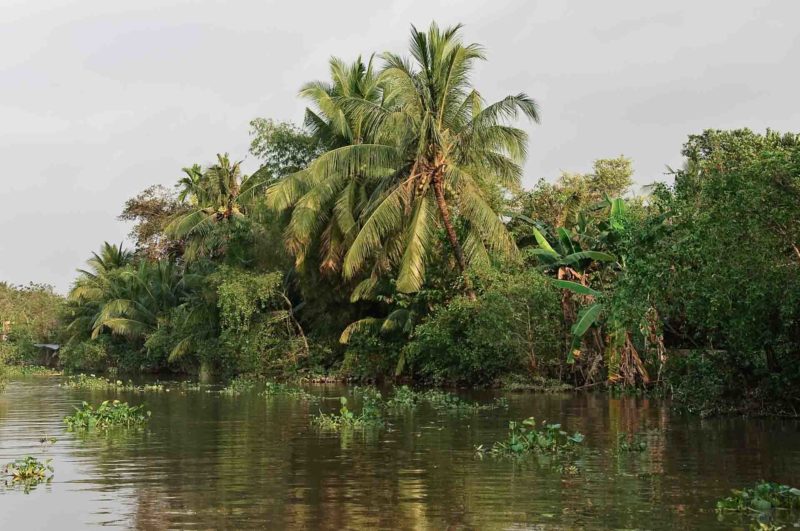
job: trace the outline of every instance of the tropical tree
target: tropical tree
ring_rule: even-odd
[[[357,169],[336,179],[305,168],[277,182],[268,192],[268,205],[280,211],[292,208],[286,231],[287,248],[295,255],[297,266],[301,267],[311,252],[319,252],[320,269],[324,272],[340,271],[344,254],[355,236],[359,217],[368,199],[371,183],[361,177]],[[335,57],[330,60],[330,81],[314,81],[303,86],[299,94],[312,104],[306,110],[305,125],[327,150],[369,142],[363,122],[345,111],[344,102],[350,99],[356,99],[380,106],[382,92],[372,58],[365,64],[359,56],[351,65]]]
[[[186,176],[177,184],[181,189],[179,197],[189,201],[189,210],[176,215],[164,229],[170,237],[184,239],[187,243],[183,257],[191,261],[203,256],[214,257],[224,253],[225,247],[230,237],[229,229],[245,216],[249,204],[259,190],[263,189],[268,179],[267,175],[262,173],[258,176],[249,177],[241,175],[240,162],[231,162],[228,154],[222,155],[217,154],[217,163],[211,166],[201,173],[199,166],[184,169]]]
[[[165,261],[152,262],[148,261],[141,261],[136,269],[126,269],[111,284],[107,294],[108,299],[103,302],[92,325],[92,338],[97,337],[106,329],[115,334],[135,339],[144,339],[158,327],[160,317],[165,316],[169,310],[177,305],[180,299],[181,290],[180,275],[177,267],[173,262]]]
[[[72,338],[86,337],[91,334],[95,323],[105,301],[110,300],[115,279],[132,261],[132,253],[121,246],[104,242],[99,252],[93,252],[91,258],[87,261],[88,269],[78,269],[79,274],[68,296],[71,311],[66,321],[66,329]]]
[[[181,168],[185,175],[180,179],[176,185],[178,189],[178,200],[182,202],[191,201],[202,194],[203,170],[199,164],[194,164],[193,166]]]
[[[324,147],[319,137],[302,128],[298,127],[290,122],[278,122],[274,120],[265,118],[256,118],[250,122],[250,132],[251,138],[250,153],[261,161],[262,166],[257,172],[267,172],[272,179],[276,179],[282,176],[302,170],[315,158],[320,154]]]
[[[381,265],[382,269],[397,268],[397,287],[402,292],[419,291],[424,281],[426,263],[435,244],[436,229],[442,226],[462,275],[471,261],[488,261],[488,249],[512,256],[516,248],[497,212],[486,201],[487,191],[498,186],[513,188],[519,185],[522,162],[526,154],[527,136],[524,131],[506,123],[521,114],[538,122],[539,116],[535,102],[522,92],[486,106],[479,92],[472,88],[469,77],[476,62],[484,58],[482,48],[476,44],[463,44],[459,35],[460,25],[442,31],[434,23],[426,33],[412,27],[411,60],[389,53],[383,55],[385,66],[378,81],[382,89],[381,103],[353,96],[339,98],[344,114],[363,128],[365,141],[332,149],[314,161],[308,170],[321,196],[330,197],[353,182],[367,182],[371,191],[358,220],[358,230],[344,257],[343,270],[345,278],[353,278],[368,265]],[[459,237],[454,219],[457,214],[464,244]],[[342,212],[352,212],[353,208],[342,208]]]

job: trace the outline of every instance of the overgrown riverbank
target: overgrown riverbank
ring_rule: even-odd
[[[395,380],[423,385],[475,387],[507,384],[543,390],[553,388],[645,390],[669,395],[691,412],[798,415],[800,402],[800,136],[791,134],[709,130],[689,137],[683,148],[684,166],[671,172],[673,185],[657,184],[634,194],[632,162],[624,157],[596,160],[590,173],[567,173],[526,190],[521,185],[527,137],[515,118],[540,119],[537,104],[523,93],[488,104],[470,84],[468,74],[483,55],[461,41],[460,30],[442,31],[434,25],[426,32],[414,32],[410,63],[391,54],[350,64],[332,59],[330,81],[307,84],[300,92],[309,105],[304,127],[262,119],[253,120],[251,153],[263,166],[251,176],[242,175],[239,163],[221,154],[213,164],[188,166],[173,189],[153,185],[126,203],[120,218],[132,222],[132,249],[106,243],[92,256],[65,300],[44,286],[0,286],[0,316],[5,324],[0,356],[9,363],[50,362],[69,371],[172,372],[229,379],[241,375],[263,378],[330,378],[364,382]],[[59,343],[58,357],[48,357],[34,344]]]

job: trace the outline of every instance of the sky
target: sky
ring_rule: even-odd
[[[247,153],[249,121],[257,116],[301,122],[305,103],[296,96],[303,82],[327,78],[329,56],[350,60],[376,52],[406,50],[411,23],[423,29],[434,19],[441,26],[464,23],[464,40],[483,44],[489,59],[477,68],[472,81],[488,100],[524,91],[539,102],[543,116],[541,125],[523,124],[531,136],[524,184],[558,177],[561,171],[588,171],[595,159],[625,155],[633,159],[637,184],[667,179],[665,166],[681,164],[680,148],[688,135],[709,128],[800,131],[800,1],[651,1],[440,1],[430,0],[307,2],[172,0],[0,0],[0,154],[4,169],[0,174],[0,281],[49,283],[64,294],[87,257],[105,241],[123,242],[131,226],[116,219],[126,199],[153,184],[173,185],[185,165],[210,163],[218,152],[228,152],[251,172],[257,165]]]

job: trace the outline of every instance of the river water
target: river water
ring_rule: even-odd
[[[647,529],[746,529],[752,520],[734,515],[721,518],[714,510],[716,499],[761,479],[800,484],[800,426],[796,421],[734,418],[704,419],[674,413],[665,403],[641,398],[614,398],[604,394],[498,394],[471,397],[507,396],[509,408],[453,416],[426,407],[389,417],[387,428],[368,435],[321,432],[309,422],[313,414],[338,408],[336,399],[312,403],[288,397],[262,397],[254,391],[235,396],[200,390],[141,393],[67,390],[56,377],[30,377],[10,382],[0,399],[0,464],[27,455],[51,459],[55,470],[52,481],[25,493],[20,488],[0,487],[0,530],[76,530],[99,526],[126,529]],[[544,459],[512,461],[476,457],[475,447],[505,438],[508,421],[533,416],[585,433],[585,449],[570,474]],[[66,433],[62,419],[85,399],[95,404],[106,398],[146,404],[153,414],[147,429],[108,437]],[[619,452],[618,433],[644,432],[647,446],[643,452]],[[351,392],[344,386],[312,386],[309,392],[333,398]],[[39,443],[45,435],[58,439],[53,445]]]

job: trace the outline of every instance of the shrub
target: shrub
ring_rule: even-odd
[[[387,375],[391,375],[395,372],[402,347],[402,342],[390,338],[382,337],[377,333],[368,331],[354,335],[349,341],[339,373],[342,376],[358,382],[375,381],[380,380]]]
[[[70,371],[97,371],[105,369],[109,365],[108,346],[105,336],[95,340],[71,341],[64,345],[60,351],[59,356],[61,364],[64,368]]]
[[[559,303],[559,295],[544,276],[534,271],[512,274],[498,274],[489,280],[476,302],[462,295],[439,307],[420,325],[414,331],[412,339],[404,349],[406,359],[416,374],[425,380],[436,383],[459,383],[475,385],[493,384],[501,375],[522,371],[544,374],[553,374],[563,358],[563,327]]]

